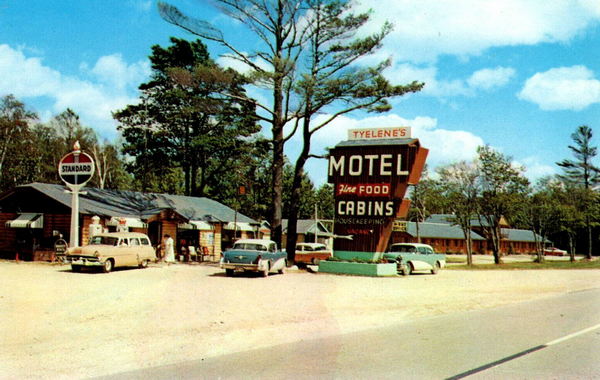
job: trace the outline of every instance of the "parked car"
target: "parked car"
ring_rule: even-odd
[[[332,251],[328,249],[326,245],[319,243],[297,243],[295,253],[295,263],[301,266],[309,264],[318,265],[321,260],[325,260],[332,257]]]
[[[220,262],[220,267],[225,270],[226,276],[232,276],[236,270],[260,272],[263,277],[267,277],[271,271],[277,271],[282,275],[287,265],[287,255],[285,251],[278,250],[276,243],[270,240],[260,239],[240,239],[234,243],[233,247],[224,252]]]
[[[555,247],[548,247],[543,250],[544,255],[553,256],[564,256],[568,254],[567,251],[559,249]]]
[[[67,261],[71,263],[71,267],[74,272],[78,272],[84,267],[101,267],[106,274],[116,267],[133,266],[137,266],[143,268],[147,267],[148,263],[156,259],[155,251],[151,244],[147,235],[141,233],[125,232],[120,233],[104,233],[93,236],[90,240],[87,246],[69,248],[66,257]]]
[[[404,275],[409,275],[414,271],[431,271],[432,274],[437,274],[441,268],[445,268],[446,260],[445,255],[435,253],[433,249],[430,245],[417,243],[396,243],[391,245],[389,250],[384,254],[384,258],[390,262],[397,262],[398,272]]]

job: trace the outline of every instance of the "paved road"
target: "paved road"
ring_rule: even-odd
[[[239,379],[309,378],[330,379],[458,379],[466,377],[488,379],[538,379],[542,378],[581,379],[600,378],[600,288],[491,309],[452,314],[399,325],[328,338],[306,341],[197,361],[188,362],[114,375],[111,379],[170,379],[174,378]]]

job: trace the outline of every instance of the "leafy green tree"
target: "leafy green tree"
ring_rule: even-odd
[[[117,147],[106,141],[99,143],[95,131],[91,128],[83,126],[78,116],[72,109],[68,109],[54,117],[48,123],[35,125],[31,130],[31,135],[35,160],[35,181],[63,184],[57,172],[58,163],[63,156],[72,151],[76,140],[80,143],[82,150],[91,155],[95,163],[95,173],[87,186],[102,188],[122,189],[130,187],[130,177],[124,168],[124,160]]]
[[[550,177],[546,177],[539,180],[534,187],[533,186],[527,194],[523,194],[519,208],[512,219],[533,232],[537,256],[536,261],[542,263],[545,259],[543,250],[545,246],[545,242],[551,234],[558,232],[561,224],[561,210],[559,200],[557,194],[561,189],[561,184],[556,182],[554,178]]]
[[[62,143],[63,155],[73,151],[74,144],[78,141],[82,149],[83,150],[89,153],[97,143],[97,137],[95,131],[91,128],[83,126],[81,122],[78,114],[68,107],[66,110],[52,118],[49,122],[49,126],[55,130]]]
[[[92,182],[96,184],[99,189],[129,189],[131,186],[131,177],[127,172],[125,167],[124,158],[117,146],[112,144],[105,140],[101,145],[97,144],[92,147],[91,153],[95,163],[95,175]]]
[[[364,67],[356,65],[356,61],[375,52],[381,45],[383,40],[391,30],[391,25],[386,23],[379,32],[360,38],[356,37],[358,30],[366,25],[369,20],[369,13],[352,14],[352,2],[342,0],[336,1],[310,0],[307,3],[310,10],[306,19],[306,58],[308,64],[296,83],[295,88],[301,105],[296,123],[300,123],[303,141],[302,149],[295,163],[289,213],[287,251],[294,252],[298,215],[300,211],[297,207],[302,193],[302,180],[305,164],[311,156],[311,140],[315,133],[328,125],[339,116],[358,110],[380,113],[389,111],[391,108],[388,99],[420,91],[424,84],[415,82],[404,86],[393,85],[384,77],[383,72],[390,64],[390,60],[386,60],[373,66]],[[316,122],[314,117],[329,110],[331,114],[323,121]]]
[[[33,155],[33,151],[36,147],[31,145],[31,132],[30,127],[37,119],[37,115],[26,108],[25,104],[18,100],[12,95],[6,95],[0,101],[0,190],[3,191],[15,186],[28,182],[34,174],[35,157]]]
[[[574,145],[569,145],[569,148],[575,157],[575,160],[562,160],[556,164],[562,168],[564,173],[560,178],[567,183],[581,187],[585,190],[583,208],[587,233],[587,258],[591,260],[593,250],[592,227],[594,215],[593,214],[594,206],[597,202],[597,194],[592,193],[600,184],[600,168],[594,165],[593,161],[597,153],[597,147],[592,145],[593,132],[591,128],[583,124],[571,135]]]
[[[293,194],[294,189],[293,189],[295,178],[295,171],[293,165],[287,164],[284,168],[284,183],[283,206],[284,218],[288,218],[288,233],[291,213],[295,211],[296,219],[310,219],[314,218],[316,199],[316,191],[312,182],[308,176],[303,173],[300,188],[300,196],[296,198]]]
[[[318,215],[320,219],[333,220],[335,213],[334,190],[332,184],[325,183],[317,189],[316,195],[315,197]]]
[[[427,167],[425,167],[422,178],[418,184],[411,187],[409,191],[410,206],[408,219],[415,222],[417,238],[417,242],[421,242],[420,226],[432,213],[436,213],[440,204],[440,200],[438,196],[440,193],[440,183],[437,181],[429,177]]]
[[[472,252],[472,239],[471,235],[472,227],[472,221],[478,216],[478,199],[481,194],[480,177],[479,168],[473,163],[468,163],[463,161],[461,162],[441,167],[437,169],[439,175],[440,189],[439,193],[444,197],[447,209],[453,214],[454,223],[460,227],[465,238],[467,251],[467,265],[473,265]]]
[[[35,171],[36,181],[47,183],[61,184],[62,182],[59,176],[57,168],[61,158],[66,154],[65,147],[65,142],[58,134],[55,128],[48,123],[44,124],[36,124],[32,129],[32,142],[35,149],[34,155],[36,158]]]
[[[488,146],[480,146],[477,150],[482,193],[480,199],[479,206],[481,223],[488,238],[492,244],[492,248],[495,264],[501,264],[500,252],[501,232],[500,224],[502,217],[508,218],[518,210],[519,196],[526,193],[529,182],[522,174],[522,168],[513,166],[510,158],[494,150]]]
[[[560,224],[559,228],[560,232],[566,235],[569,247],[571,262],[575,262],[575,254],[577,251],[577,240],[578,232],[586,229],[586,209],[585,211],[586,195],[590,193],[581,187],[563,183],[555,193],[558,199],[560,220]]]
[[[249,76],[256,85],[267,87],[272,93],[271,103],[257,105],[266,114],[261,119],[271,125],[273,149],[273,209],[272,224],[274,241],[280,242],[281,232],[284,157],[282,148],[289,137],[284,135],[283,127],[290,121],[293,125],[292,135],[301,127],[303,135],[303,148],[295,164],[295,169],[292,196],[296,201],[300,198],[305,163],[310,156],[310,141],[313,134],[341,115],[360,109],[375,112],[385,112],[391,108],[385,99],[420,90],[423,84],[416,83],[406,86],[392,86],[381,73],[389,64],[389,60],[371,67],[361,68],[355,63],[358,59],[374,52],[391,29],[389,24],[384,25],[380,32],[361,39],[355,37],[356,33],[369,19],[368,14],[352,15],[349,1],[287,0],[268,2],[253,0],[232,1],[218,0],[218,4],[225,14],[242,23],[262,41],[262,46],[250,54],[246,54],[224,38],[223,34],[212,25],[186,16],[173,6],[159,2],[159,11],[166,20],[206,39],[217,42],[229,50],[230,56],[246,64],[252,71]],[[294,252],[298,201],[290,202],[287,247],[289,252]],[[318,125],[312,125],[314,116],[325,111],[330,106],[342,107],[334,110],[331,116]],[[267,68],[256,63],[255,57],[266,63]]]
[[[237,161],[236,166],[230,170],[224,172],[216,178],[215,187],[211,192],[211,198],[214,199],[235,209],[243,210],[244,214],[257,220],[268,220],[271,191],[270,183],[271,179],[270,166],[270,146],[267,140],[257,138],[251,145],[252,149],[248,153],[246,159]]]
[[[152,188],[151,181],[166,181],[175,179],[165,177],[166,167],[177,167],[183,172],[183,193],[187,195],[204,196],[222,190],[217,185],[224,174],[231,172],[241,160],[245,160],[251,147],[247,138],[259,131],[259,127],[256,123],[254,105],[248,102],[240,102],[235,98],[244,97],[243,78],[232,70],[222,70],[211,60],[204,44],[198,40],[190,42],[172,37],[170,47],[153,46],[150,58],[152,65],[152,75],[150,81],[140,85],[141,102],[116,112],[114,116],[120,123],[119,127],[126,142],[125,153],[135,159],[130,168],[139,180],[142,192]],[[222,93],[232,94],[225,98]],[[158,185],[164,188],[173,185]]]
[[[305,0],[282,0],[277,2],[254,0],[216,0],[215,4],[227,16],[248,27],[249,32],[258,37],[259,43],[254,51],[246,53],[232,42],[226,40],[222,32],[216,27],[207,22],[188,17],[175,7],[163,2],[158,2],[159,13],[165,20],[207,40],[221,45],[230,52],[230,57],[247,65],[251,70],[249,76],[254,84],[267,89],[272,97],[266,102],[260,103],[247,97],[243,99],[257,106],[260,110],[259,118],[271,126],[272,159],[271,164],[272,181],[271,218],[272,237],[279,244],[281,240],[281,229],[283,189],[284,147],[286,139],[283,127],[297,116],[292,96],[297,64],[306,37],[300,26],[306,14]]]

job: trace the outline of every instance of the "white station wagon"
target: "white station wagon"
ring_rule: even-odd
[[[71,267],[74,272],[78,272],[84,267],[101,267],[106,274],[116,267],[132,266],[147,267],[148,263],[156,259],[155,251],[151,244],[147,235],[140,233],[124,232],[122,233],[104,233],[93,236],[90,240],[89,244],[81,247],[70,248],[67,252],[67,260],[71,263]]]

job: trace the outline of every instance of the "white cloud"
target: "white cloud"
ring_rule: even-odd
[[[59,72],[44,66],[40,58],[26,58],[21,51],[15,50],[4,44],[0,46],[0,76],[2,79],[0,82],[0,94],[11,93],[18,97],[29,97],[42,96],[46,95],[59,85],[62,78]]]
[[[541,109],[546,110],[581,110],[595,103],[600,103],[600,81],[594,77],[594,72],[583,66],[554,68],[542,73],[538,73],[534,75],[526,81],[524,87],[518,95],[519,98],[525,100],[538,104]]]
[[[395,29],[386,39],[384,49],[386,55],[393,55],[397,61],[407,61],[415,63],[435,62],[440,55],[448,54],[463,57],[478,55],[490,47],[526,45],[533,45],[545,42],[567,42],[600,19],[600,12],[597,0],[563,1],[531,0],[509,0],[497,1],[463,0],[444,1],[434,0],[381,0],[376,2],[362,2],[358,9],[362,10],[373,9],[373,23],[369,23],[367,32],[373,32],[387,20],[394,23]]]
[[[57,114],[63,111],[68,107],[80,115],[84,125],[95,129],[103,137],[113,137],[115,133],[115,123],[112,117],[111,112],[137,102],[136,97],[131,95],[127,88],[143,78],[146,72],[144,65],[140,63],[128,65],[117,55],[100,58],[91,71],[99,81],[92,81],[65,75],[43,64],[42,59],[35,57],[26,57],[22,50],[14,49],[3,43],[0,47],[0,84],[0,95],[13,94],[18,98],[32,98],[43,97],[49,99],[52,103],[52,113]],[[49,110],[37,110],[44,115],[48,115]]]
[[[420,93],[432,96],[438,96],[443,97],[447,96],[468,95],[472,93],[462,80],[440,80],[437,78],[438,74],[437,68],[432,66],[418,66],[405,63],[386,70],[386,76],[392,83],[399,84],[404,84],[416,81],[425,83],[425,85]]]
[[[439,97],[466,96],[474,96],[478,90],[489,91],[506,85],[515,75],[515,69],[507,67],[486,68],[476,71],[471,76],[466,79],[460,79],[444,80],[438,78],[438,72],[437,68],[429,65],[424,66],[420,66],[404,63],[391,68],[386,71],[386,77],[394,83],[398,84],[409,83],[416,80],[425,83],[422,94]]]
[[[149,0],[128,0],[128,4],[139,11],[143,13],[146,13],[151,11],[153,6],[153,1]]]
[[[113,87],[121,90],[131,86],[137,87],[141,82],[148,78],[151,73],[151,69],[148,61],[142,61],[129,65],[124,61],[121,54],[115,54],[106,56],[99,58],[90,72],[95,75],[99,81]],[[83,65],[84,69],[87,65]]]
[[[420,116],[413,119],[407,119],[395,114],[390,114],[358,119],[347,117],[340,117],[331,124],[316,133],[312,143],[312,154],[324,154],[327,147],[332,147],[343,140],[347,140],[347,129],[378,127],[403,126],[412,126],[412,136],[419,139],[422,145],[430,150],[427,161],[430,168],[463,160],[472,160],[476,155],[476,148],[484,143],[482,138],[465,131],[455,131],[438,127],[437,119],[425,116]],[[325,160],[310,160],[307,166],[307,170],[314,181],[319,185],[326,182],[327,164]],[[295,159],[300,142],[292,139],[288,144],[286,153]],[[328,117],[323,114],[323,118]]]
[[[531,183],[535,183],[539,179],[543,177],[553,175],[557,173],[556,167],[548,164],[542,163],[542,160],[538,157],[534,156],[530,156],[523,159],[519,161],[514,162],[515,165],[524,167],[525,169],[524,175],[529,179]]]
[[[477,88],[485,90],[488,90],[506,85],[515,75],[515,70],[511,68],[501,67],[497,67],[493,69],[483,69],[477,71],[471,75],[467,82],[471,88]]]

